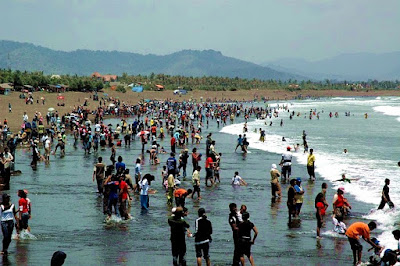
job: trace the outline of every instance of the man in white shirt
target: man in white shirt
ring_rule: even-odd
[[[291,148],[289,145],[286,152],[282,154],[282,158],[280,164],[282,167],[282,175],[286,182],[288,182],[290,179],[291,171],[292,159]]]

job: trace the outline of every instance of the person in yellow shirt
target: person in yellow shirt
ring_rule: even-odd
[[[313,149],[310,149],[310,152],[307,159],[307,170],[311,180],[315,181],[315,157],[313,153]]]

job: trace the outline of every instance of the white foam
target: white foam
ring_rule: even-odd
[[[357,200],[377,206],[380,202],[383,183],[381,182],[387,177],[393,175],[394,168],[390,166],[394,163],[384,160],[373,160],[352,154],[331,153],[327,151],[323,151],[323,137],[315,142],[320,145],[316,157],[316,172],[323,178],[332,182],[334,188],[345,187],[345,193],[353,195]],[[281,154],[285,151],[287,146],[292,145],[300,141],[285,137],[287,141],[282,141],[282,136],[269,132],[269,128],[264,126],[265,120],[256,120],[247,123],[248,129],[246,135],[249,143],[249,147],[274,153]],[[379,211],[366,215],[365,218],[377,220],[380,231],[391,232],[393,223],[394,223],[399,212],[395,210],[391,212],[385,212]],[[243,134],[243,123],[225,126],[220,132],[234,135]],[[399,184],[391,184],[391,195],[393,202],[400,202],[400,188]],[[306,165],[308,153],[304,154],[301,147],[301,151],[292,153],[299,164]],[[383,244],[388,245],[392,247],[393,237],[389,234],[385,233],[378,238]],[[266,136],[264,144],[259,141],[259,134],[252,131],[261,127],[266,130]],[[334,182],[340,178],[342,173],[346,173],[346,177],[354,179],[351,183]],[[278,119],[272,118],[277,121],[281,119],[281,114]],[[294,178],[297,173],[293,173]],[[270,167],[269,164],[266,169]]]
[[[396,116],[400,117],[400,107],[398,106],[377,106],[373,108],[374,110],[374,111],[382,113],[389,116]]]

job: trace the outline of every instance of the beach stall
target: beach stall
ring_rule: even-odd
[[[162,85],[156,84],[155,87],[156,85],[156,90],[159,91],[163,91],[164,90],[164,86]]]
[[[9,83],[4,83],[0,84],[0,94],[3,95],[9,95],[11,91],[12,87]]]

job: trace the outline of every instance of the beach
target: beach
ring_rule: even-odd
[[[154,99],[161,100],[170,99],[178,101],[187,101],[191,99],[199,101],[209,99],[214,102],[226,100],[237,101],[252,101],[257,97],[260,102],[263,97],[267,100],[273,101],[278,100],[290,100],[301,95],[304,97],[363,97],[386,96],[400,96],[400,90],[364,90],[356,91],[326,90],[294,91],[256,90],[220,91],[190,91],[185,95],[174,95],[172,91],[145,91],[141,93],[129,92],[124,93],[114,91],[110,89],[106,89],[98,93],[100,99],[104,96],[104,92],[109,97],[117,98],[126,103],[131,104],[135,104],[145,99]],[[93,93],[85,92],[69,92],[58,94],[59,93],[37,92],[33,92],[34,103],[26,105],[25,100],[19,98],[20,92],[12,92],[8,96],[0,95],[0,119],[1,123],[7,117],[9,126],[12,131],[18,131],[21,127],[23,114],[25,110],[31,119],[36,111],[40,112],[44,117],[49,108],[54,108],[61,115],[69,113],[74,107],[84,103],[86,98],[89,104],[88,109],[94,109],[99,103],[91,99]],[[12,114],[8,113],[8,103],[11,103],[12,109]],[[57,100],[58,95],[63,95],[65,100]],[[45,97],[45,105],[42,104],[41,97]],[[57,104],[64,104],[64,106],[57,106]]]
[[[384,111],[396,107],[397,97],[338,97],[330,99],[268,102],[271,108],[288,105],[290,109],[301,113],[290,121],[287,112],[280,110],[279,117],[271,119],[273,126],[265,125],[265,120],[249,119],[249,154],[234,151],[237,135],[242,133],[243,118],[236,119],[235,124],[217,127],[215,122],[211,122],[209,128],[204,128],[203,134],[213,133],[217,151],[222,153],[221,174],[221,184],[208,188],[204,187],[204,170],[201,174],[202,201],[186,199],[189,214],[187,220],[193,229],[198,207],[205,208],[214,230],[210,253],[213,265],[229,265],[233,254],[232,232],[228,223],[229,203],[246,204],[252,221],[258,227],[259,235],[252,251],[257,265],[351,265],[352,257],[350,247],[346,238],[333,232],[333,225],[330,218],[332,199],[337,188],[343,185],[352,207],[351,217],[345,220],[347,226],[356,221],[378,220],[378,229],[372,233],[387,246],[393,248],[395,244],[390,232],[395,228],[397,213],[384,211],[369,214],[379,203],[381,190],[387,171],[394,172],[398,171],[395,165],[398,150],[389,148],[397,136],[398,128],[395,115],[387,115]],[[143,172],[155,175],[156,179],[151,186],[159,192],[150,196],[150,209],[148,213],[141,212],[138,197],[134,198],[130,212],[133,217],[130,221],[106,225],[102,212],[101,199],[95,194],[96,186],[91,180],[93,165],[99,155],[109,163],[110,150],[101,150],[96,154],[85,154],[80,146],[76,149],[72,146],[72,136],[67,136],[66,157],[52,156],[50,165],[39,164],[37,171],[32,171],[30,164],[30,153],[27,148],[18,149],[16,168],[22,171],[22,175],[12,177],[10,193],[15,202],[17,188],[29,189],[29,197],[35,205],[31,222],[32,232],[37,239],[13,241],[10,248],[11,256],[3,263],[35,265],[41,265],[43,257],[50,257],[54,250],[64,250],[68,255],[68,264],[89,265],[128,264],[154,264],[163,265],[171,263],[168,221],[169,210],[160,180],[161,165],[156,166],[148,164],[148,153],[144,157]],[[307,130],[309,144],[316,150],[317,180],[309,183],[302,152],[294,153],[295,160],[292,167],[293,177],[302,177],[305,194],[300,219],[289,227],[287,223],[287,185],[282,185],[283,197],[280,201],[272,202],[269,171],[272,163],[278,164],[285,147],[300,142],[302,130]],[[322,228],[322,240],[315,239],[316,221],[315,217],[314,198],[321,189],[322,182],[328,182],[327,200],[330,205],[326,219],[326,227]],[[140,153],[140,142],[135,140],[130,148],[117,147],[117,154],[122,156],[128,168],[133,169],[135,160]],[[186,241],[188,265],[195,265],[194,241],[188,237]],[[232,187],[230,183],[235,170],[247,181],[248,187]],[[351,178],[362,178],[347,185],[334,182],[344,170]],[[400,187],[394,176],[391,193],[395,204],[400,201],[397,196]],[[265,143],[260,143],[254,129],[265,128],[267,134]],[[307,116],[310,108],[316,108],[322,118],[309,120]],[[115,125],[121,121],[117,118],[108,118],[105,123]],[[205,146],[204,141],[199,145],[189,144],[189,150],[197,146],[203,153]],[[328,113],[337,110],[341,115],[337,118],[329,118]],[[169,151],[169,138],[159,142]],[[392,128],[382,132],[373,128],[382,128],[390,123]],[[191,179],[182,182],[184,188],[191,188]],[[344,147],[349,148],[348,158],[341,155]],[[168,154],[159,154],[162,164],[168,158]],[[365,247],[362,261],[367,261],[368,255]],[[352,114],[349,118],[342,115],[349,110]],[[370,115],[368,119],[363,118],[367,109]],[[278,126],[280,119],[284,119],[283,127]],[[284,135],[288,142],[280,141]],[[264,107],[266,103],[254,103]],[[191,172],[190,164],[187,172]]]

